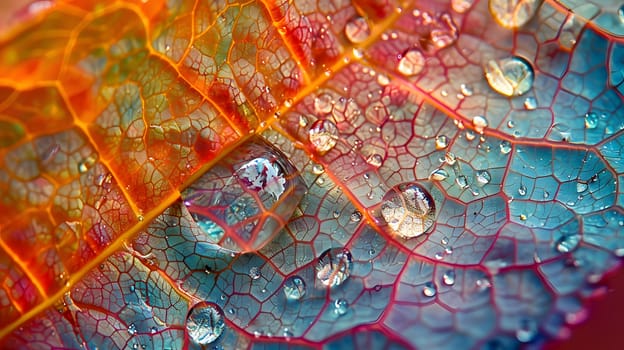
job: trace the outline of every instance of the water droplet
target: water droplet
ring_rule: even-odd
[[[362,17],[357,16],[348,21],[345,26],[345,34],[348,40],[355,44],[364,42],[370,35],[371,31],[367,21]]]
[[[526,186],[522,185],[520,185],[520,187],[518,189],[518,194],[521,196],[525,196],[527,194],[527,190]]]
[[[540,0],[489,0],[489,9],[491,14],[498,24],[505,28],[512,29],[520,27],[527,23],[535,14],[541,2]]]
[[[431,31],[429,36],[434,47],[438,49],[442,49],[447,47],[453,44],[458,38],[457,27],[453,21],[451,16],[447,13],[442,13],[437,22],[437,26],[433,29]]]
[[[367,163],[376,168],[380,168],[383,163],[383,157],[380,155],[376,153],[372,153],[374,154],[369,155],[366,160]]]
[[[308,123],[308,120],[306,116],[302,115],[300,115],[299,118],[299,126],[303,128],[307,127]]]
[[[345,315],[347,312],[349,307],[349,303],[344,299],[338,299],[334,301],[334,313],[339,316]]]
[[[313,174],[318,175],[320,175],[324,173],[324,169],[323,165],[319,164],[314,164],[312,168],[312,170]]]
[[[190,309],[186,319],[186,330],[188,335],[192,341],[200,345],[203,345],[211,343],[218,339],[225,329],[225,323],[223,319],[223,313],[219,306],[215,304],[207,302],[200,302]]]
[[[321,155],[325,154],[329,151],[335,146],[338,139],[338,130],[336,126],[332,121],[328,120],[318,120],[313,123],[308,133],[309,140],[317,153]]]
[[[520,214],[519,219],[522,221],[526,221],[528,218],[526,214]]]
[[[449,246],[445,247],[445,252],[447,255],[451,255],[453,252],[453,248],[452,246]]]
[[[418,49],[412,49],[407,51],[399,61],[397,68],[398,72],[406,76],[412,76],[416,75],[422,71],[424,67],[425,63],[425,59],[423,55]]]
[[[455,154],[451,152],[447,152],[445,155],[445,159],[444,159],[446,163],[450,165],[454,165],[456,161],[457,158],[456,158]]]
[[[533,110],[537,108],[537,102],[535,98],[533,97],[527,97],[524,101],[524,106],[526,110]]]
[[[476,173],[476,178],[478,183],[483,184],[487,184],[491,181],[491,177],[490,173],[486,170],[481,170]]]
[[[585,127],[588,129],[593,129],[597,127],[598,125],[598,115],[594,112],[590,112],[586,114],[585,115]]]
[[[463,189],[469,187],[468,181],[465,175],[460,175],[456,177],[455,181],[460,188]]]
[[[132,336],[136,335],[137,333],[136,325],[133,323],[131,323],[128,327],[128,333]]]
[[[314,102],[314,109],[316,113],[320,115],[327,114],[331,112],[333,107],[332,100],[332,96],[329,94],[325,93],[315,97]]]
[[[448,245],[449,243],[449,238],[445,236],[441,239],[441,244],[444,245]]]
[[[476,137],[475,133],[471,130],[467,130],[465,133],[466,140],[471,141],[475,139]]]
[[[393,233],[403,238],[408,239],[419,236],[427,232],[433,225],[435,221],[436,211],[434,200],[426,189],[415,183],[403,183],[394,187],[384,195],[381,207],[381,214]]]
[[[484,130],[488,125],[486,118],[480,115],[479,115],[472,117],[472,123],[476,131],[481,134],[485,131]]]
[[[530,63],[523,58],[517,56],[513,56],[499,60],[490,60],[485,67],[485,73],[488,83],[492,89],[505,96],[519,96],[524,94],[532,88],[534,77],[534,72]]]
[[[534,320],[526,319],[522,319],[516,332],[516,337],[520,342],[525,343],[532,341],[537,334],[537,325]]]
[[[460,86],[460,90],[463,95],[467,97],[473,95],[473,90],[471,86],[466,84],[461,84]]]
[[[306,189],[301,178],[296,170],[285,155],[258,136],[253,136],[248,143],[242,145],[222,159],[183,191],[181,195],[184,205],[204,234],[203,238],[210,243],[220,245],[234,252],[245,252],[258,250],[271,240],[282,228],[294,212]],[[268,211],[280,219],[269,222],[258,220],[264,211]],[[231,229],[226,230],[220,225],[225,225]],[[240,226],[241,222],[248,223]]]
[[[442,258],[444,257],[442,252],[436,252],[434,256],[436,258],[434,259],[440,260],[444,259]]]
[[[349,250],[345,248],[330,248],[321,254],[318,259],[316,268],[318,280],[325,286],[333,287],[342,284],[350,275],[352,267],[352,256]]]
[[[249,276],[254,280],[255,280],[259,279],[262,275],[261,271],[258,267],[254,266],[250,268],[249,272]]]
[[[585,182],[577,182],[576,185],[576,189],[577,193],[581,193],[586,191],[588,188],[588,184]]]
[[[556,241],[555,246],[556,250],[561,253],[566,253],[574,251],[578,246],[581,240],[581,236],[577,234],[573,234],[569,235],[563,235]]]
[[[500,151],[502,154],[506,154],[510,153],[512,149],[512,145],[511,144],[509,141],[503,140],[500,144]]]
[[[350,219],[353,222],[357,222],[361,221],[362,217],[362,213],[356,210],[351,214]]]
[[[444,284],[448,286],[451,286],[455,284],[455,281],[456,275],[454,270],[447,270],[443,275],[442,279]]]
[[[152,334],[153,334],[157,333],[158,329],[155,327],[151,327],[150,332]]]
[[[463,13],[465,12],[472,7],[474,0],[452,0],[452,2],[451,2],[453,10],[457,12],[458,13]]]
[[[436,295],[437,293],[436,287],[434,283],[432,282],[426,282],[424,286],[422,291],[424,295],[428,297],[432,297]]]
[[[95,164],[97,160],[96,156],[93,155],[88,157],[82,161],[78,163],[78,170],[81,174],[85,173]]]
[[[449,140],[447,136],[443,135],[438,135],[435,140],[436,148],[438,150],[444,149],[448,147],[448,144]]]
[[[436,169],[430,174],[429,179],[433,181],[442,181],[448,178],[449,176],[448,172],[443,169],[437,168],[439,169]]]

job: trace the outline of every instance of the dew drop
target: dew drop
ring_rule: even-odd
[[[474,0],[452,0],[451,4],[454,11],[458,13],[464,13],[472,7]]]
[[[562,253],[566,253],[574,251],[579,245],[581,239],[580,235],[576,234],[570,235],[562,235],[556,242],[555,247],[558,252]]]
[[[444,284],[448,286],[451,286],[455,284],[456,275],[454,270],[448,270],[443,274],[442,279]]]
[[[527,190],[526,186],[522,185],[520,185],[520,187],[518,189],[518,194],[521,196],[525,196],[527,194]]]
[[[488,123],[485,117],[480,115],[479,115],[472,117],[472,123],[475,129],[478,133],[483,134],[484,130],[488,125]]]
[[[321,254],[318,259],[316,268],[317,272],[316,276],[321,283],[325,286],[333,287],[342,284],[350,275],[352,267],[352,256],[350,251],[345,248],[330,248]]]
[[[429,34],[431,42],[435,48],[440,49],[446,48],[454,43],[458,39],[457,27],[452,18],[448,13],[444,13],[440,15],[435,28],[431,30],[430,34]]]
[[[210,344],[217,340],[223,332],[225,328],[225,323],[223,319],[223,313],[219,306],[215,304],[207,302],[200,302],[192,307],[187,315],[185,327],[188,335],[192,341],[200,345]]]
[[[512,149],[512,145],[511,144],[509,141],[503,140],[500,144],[500,151],[502,154],[506,154],[510,153]]]
[[[446,163],[450,165],[454,165],[457,159],[457,158],[454,153],[450,152],[447,152],[445,155],[445,159],[444,159]]]
[[[447,136],[443,135],[438,135],[435,140],[436,148],[438,150],[444,149],[448,147],[448,144],[449,140]]]
[[[128,327],[128,333],[132,336],[136,335],[137,333],[136,325],[133,323],[131,323]]]
[[[380,168],[383,163],[383,157],[380,155],[376,153],[372,153],[374,154],[369,155],[366,160],[367,163],[376,168]]]
[[[308,123],[308,120],[306,116],[302,115],[299,116],[299,120],[298,122],[299,126],[303,128],[307,127]]]
[[[468,181],[465,175],[460,175],[456,177],[455,181],[460,188],[463,189],[469,187],[468,182]]]
[[[436,287],[434,283],[432,282],[426,282],[424,286],[422,291],[424,296],[428,297],[432,297],[436,295],[437,293]]]
[[[449,176],[448,172],[446,170],[437,168],[439,169],[436,169],[430,174],[429,179],[433,181],[442,181],[448,178]]]
[[[83,174],[87,172],[96,162],[97,158],[94,156],[90,156],[78,163],[78,169],[79,173]]]
[[[261,271],[258,267],[254,266],[250,268],[249,272],[249,276],[254,280],[255,280],[259,279],[262,275]]]
[[[512,29],[520,27],[527,23],[535,14],[541,2],[540,0],[489,0],[489,9],[491,14],[498,24],[505,28]]]
[[[315,97],[314,102],[314,109],[316,113],[320,115],[325,114],[327,114],[331,112],[333,107],[332,102],[332,96],[329,94],[325,93]]]
[[[471,86],[466,84],[461,84],[460,86],[460,90],[463,95],[467,97],[473,95],[473,90]]]
[[[360,222],[362,218],[362,216],[361,212],[356,210],[356,211],[353,212],[350,217],[351,222]]]
[[[477,182],[484,185],[489,183],[491,181],[491,177],[490,173],[486,170],[481,170],[477,172],[476,175]]]
[[[466,140],[471,141],[473,141],[476,137],[475,133],[471,130],[467,130],[465,133]]]
[[[590,112],[586,114],[585,115],[585,128],[589,129],[593,129],[597,127],[598,125],[598,115],[594,112]]]
[[[524,106],[526,110],[535,110],[537,107],[537,102],[535,98],[533,97],[527,97],[524,101]]]
[[[425,59],[423,55],[418,49],[412,49],[407,51],[399,61],[397,68],[398,72],[406,76],[412,76],[416,75],[422,71],[424,67],[425,63]]]
[[[445,236],[441,239],[441,244],[444,245],[448,245],[449,243],[449,238]]]
[[[306,285],[304,280],[300,276],[294,275],[296,276],[291,276],[287,278],[284,282],[283,286],[283,290],[285,295],[288,300],[293,301],[300,300],[306,293]]]
[[[516,332],[516,337],[519,341],[523,343],[527,343],[533,340],[537,334],[537,325],[534,320],[526,319],[522,319]]]
[[[334,313],[339,316],[345,315],[347,312],[349,307],[349,303],[344,299],[338,299],[334,301]]]
[[[428,231],[433,225],[435,221],[436,211],[434,200],[427,190],[418,184],[414,183],[403,183],[394,187],[384,195],[381,207],[381,213],[384,219],[393,233],[403,238],[408,239],[420,236]]]
[[[497,92],[505,96],[519,96],[524,94],[532,88],[534,77],[534,72],[530,63],[522,57],[515,56],[496,60],[491,60],[486,64],[485,71],[486,78],[491,88]]]
[[[323,165],[319,164],[315,164],[312,166],[312,170],[313,174],[318,175],[319,175],[323,174],[325,170],[324,169]]]
[[[335,146],[338,139],[338,130],[336,126],[332,121],[328,120],[318,120],[313,123],[308,133],[309,140],[316,152],[322,155],[328,152]]]
[[[581,193],[586,191],[588,188],[588,184],[585,182],[577,182],[576,185],[576,189],[577,193]]]
[[[357,16],[348,21],[345,26],[345,34],[348,40],[356,44],[363,42],[370,36],[371,32],[368,22],[362,17]]]

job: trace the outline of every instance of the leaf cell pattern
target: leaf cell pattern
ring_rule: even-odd
[[[313,349],[500,348],[536,347],[570,335],[570,327],[586,318],[585,300],[603,292],[601,277],[618,268],[624,255],[623,60],[624,11],[617,4],[570,1],[512,1],[523,10],[504,14],[499,1],[458,0],[429,2],[344,0],[328,1],[60,1],[29,4],[0,38],[0,346],[8,348],[169,348]],[[388,194],[406,183],[415,184],[432,209],[427,228],[414,235],[396,234],[386,214]],[[502,69],[499,64],[515,58],[527,69]],[[392,208],[411,210],[395,198]]]

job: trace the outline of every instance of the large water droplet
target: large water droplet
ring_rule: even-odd
[[[273,236],[279,232],[291,216],[305,191],[305,187],[295,168],[281,152],[255,135],[250,142],[242,145],[221,160],[181,193],[182,199],[190,214],[205,234],[204,238],[210,243],[217,244],[236,252],[256,251],[266,244]],[[265,210],[280,219],[260,220]],[[220,225],[225,225],[231,229],[226,230]],[[241,226],[241,222],[249,223]]]
[[[570,235],[563,235],[556,241],[555,246],[556,250],[561,253],[566,253],[574,251],[578,246],[581,240],[581,236],[577,234]]]
[[[364,42],[370,35],[371,31],[367,20],[362,17],[357,16],[348,21],[345,26],[345,34],[348,40],[355,44]]]
[[[435,221],[436,212],[434,200],[427,190],[418,184],[414,183],[404,183],[396,186],[385,194],[381,207],[381,213],[384,219],[393,233],[405,239],[413,238],[421,235],[427,232],[433,225]]]
[[[436,295],[437,294],[437,290],[435,284],[432,282],[426,282],[424,286],[422,291],[424,295],[428,297],[432,297]]]
[[[285,294],[287,299],[292,301],[299,300],[306,294],[306,285],[304,280],[300,276],[291,276],[287,278],[284,282],[283,286],[283,290]]]
[[[192,341],[200,345],[210,344],[211,343],[218,339],[225,329],[225,323],[223,319],[223,313],[220,307],[214,303],[204,302],[200,302],[192,307],[187,315],[186,324],[186,330],[189,337]]]
[[[338,139],[338,130],[336,126],[332,121],[328,120],[318,120],[313,123],[308,133],[309,140],[316,152],[322,155],[328,152],[335,146]]]
[[[397,68],[398,72],[406,76],[413,76],[419,73],[423,70],[425,63],[425,59],[423,55],[418,49],[412,49],[407,51],[399,61]]]
[[[486,170],[481,170],[477,172],[476,175],[477,182],[484,185],[489,183],[491,181],[491,177],[490,173]]]
[[[321,254],[318,259],[316,268],[318,280],[325,286],[333,287],[342,284],[350,275],[352,267],[352,256],[349,250],[345,248],[330,248]]]
[[[485,76],[491,88],[501,94],[507,96],[519,96],[524,94],[532,88],[534,77],[534,72],[530,63],[523,58],[516,56],[510,57],[498,60],[490,60],[485,67]]]
[[[542,0],[489,0],[489,9],[492,16],[499,24],[505,28],[511,29],[520,27],[527,23],[535,14]]]
[[[448,286],[451,286],[455,284],[456,275],[454,270],[447,270],[443,275],[442,279],[444,284]]]

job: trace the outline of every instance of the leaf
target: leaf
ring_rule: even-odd
[[[622,106],[621,27],[616,6],[572,8],[572,16],[562,3],[522,1],[509,11],[495,1],[384,2],[380,1],[288,2],[132,1],[128,2],[67,1],[28,7],[17,25],[5,30],[0,43],[0,272],[0,335],[3,347],[172,348],[215,346],[244,348],[289,345],[300,347],[451,348],[541,346],[545,341],[565,337],[570,324],[581,321],[585,299],[601,292],[600,278],[618,267],[624,246],[621,186],[624,113]],[[222,182],[227,205],[214,195],[206,213],[184,202],[190,192]],[[275,149],[237,169],[242,154],[262,143]],[[394,222],[382,208],[393,197]],[[435,211],[433,224],[425,220],[428,207]],[[411,188],[427,194],[402,194]]]

